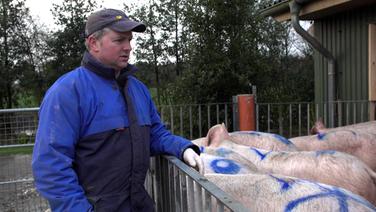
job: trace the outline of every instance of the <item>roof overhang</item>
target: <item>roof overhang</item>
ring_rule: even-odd
[[[316,0],[308,3],[303,6],[300,13],[300,20],[313,20],[322,18],[326,16],[345,11],[354,9],[360,7],[373,4],[376,5],[376,0]],[[275,19],[280,22],[290,20],[291,15],[290,14],[289,3],[291,0],[287,1],[283,1],[275,4],[262,10],[261,10],[260,14],[265,17],[271,16]]]

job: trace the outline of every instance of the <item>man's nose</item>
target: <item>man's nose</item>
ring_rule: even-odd
[[[125,42],[125,44],[123,45],[123,49],[129,51],[133,50],[132,49],[132,46],[130,41],[129,41]]]

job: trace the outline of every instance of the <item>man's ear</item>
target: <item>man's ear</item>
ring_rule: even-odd
[[[90,36],[87,38],[87,42],[90,50],[94,52],[98,52],[98,48],[99,42],[97,39],[92,36]]]

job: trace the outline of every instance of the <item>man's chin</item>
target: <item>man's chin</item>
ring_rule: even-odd
[[[128,66],[128,62],[123,62],[119,64],[118,63],[118,67],[121,69],[123,69],[127,67]]]

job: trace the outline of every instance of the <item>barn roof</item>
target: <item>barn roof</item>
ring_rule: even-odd
[[[313,20],[322,18],[329,15],[348,10],[352,10],[359,7],[370,5],[376,5],[376,0],[313,0],[306,4],[305,4],[301,11],[300,16],[300,20]],[[289,2],[293,0],[274,0],[274,1],[265,5],[261,7],[260,14],[265,17],[270,16],[274,18],[279,21],[285,21],[290,19],[290,15]]]

